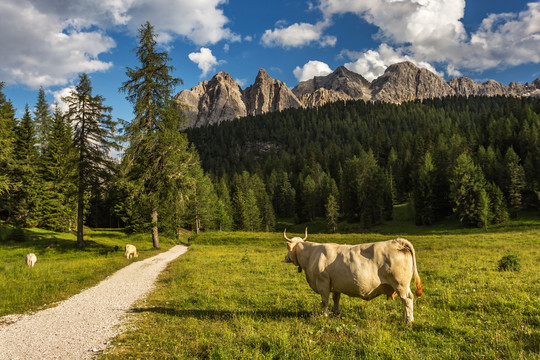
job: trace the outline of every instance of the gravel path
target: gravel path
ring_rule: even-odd
[[[118,271],[97,285],[61,302],[58,306],[40,311],[35,314],[0,318],[5,321],[16,320],[12,324],[0,326],[0,359],[90,359],[96,353],[105,349],[110,339],[120,333],[122,321],[134,302],[146,295],[152,288],[157,277],[167,264],[187,251],[187,247],[178,245],[165,252],[144,260],[135,262]]]

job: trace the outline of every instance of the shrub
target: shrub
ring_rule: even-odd
[[[501,271],[519,271],[521,266],[519,257],[516,255],[510,254],[512,255],[507,255],[501,258],[498,263],[498,270]]]

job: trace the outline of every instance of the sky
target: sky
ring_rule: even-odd
[[[1,0],[0,5],[0,81],[5,82],[4,92],[17,109],[17,116],[21,117],[27,103],[32,110],[35,105],[39,88],[43,86],[50,104],[59,101],[73,89],[80,73],[85,72],[91,77],[94,93],[105,97],[105,105],[114,107],[112,116],[130,121],[133,117],[132,106],[118,90],[126,79],[126,68],[139,66],[133,51],[137,45],[137,31],[143,22],[150,21],[158,35],[159,49],[168,52],[175,70],[173,75],[184,81],[176,90],[190,89],[220,71],[228,72],[243,89],[252,84],[260,68],[266,69],[270,76],[283,81],[291,88],[301,81],[317,76],[326,75],[342,65],[371,81],[382,74],[388,65],[407,60],[435,72],[448,80],[453,77],[467,76],[478,82],[494,79],[506,85],[511,81],[526,83],[540,77],[540,1],[502,0],[276,0]]]

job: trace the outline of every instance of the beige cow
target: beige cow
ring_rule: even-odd
[[[37,260],[37,258],[35,254],[33,253],[28,253],[26,257],[26,262],[27,266],[32,267],[34,266]]]
[[[126,244],[125,249],[125,256],[128,260],[129,259],[132,257],[138,258],[138,253],[135,246],[130,244]]]
[[[329,294],[333,292],[334,313],[339,314],[339,301],[342,293],[352,297],[359,297],[365,300],[370,300],[380,295],[384,294],[393,299],[396,294],[401,298],[404,305],[403,321],[408,324],[414,322],[413,311],[413,296],[409,285],[414,273],[415,281],[415,292],[417,296],[421,296],[423,292],[421,281],[417,271],[415,252],[411,243],[405,239],[400,238],[379,242],[355,245],[321,244],[307,241],[307,227],[304,238],[297,237],[287,238],[285,229],[283,235],[287,243],[288,251],[284,261],[299,267],[298,272],[304,270],[308,284],[317,293],[321,295],[324,313],[327,317],[328,311]]]

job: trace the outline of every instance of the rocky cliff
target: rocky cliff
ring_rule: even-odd
[[[184,105],[184,113],[188,119],[186,127],[196,127],[218,123],[247,115],[247,111],[244,96],[242,90],[235,80],[228,74],[224,72],[219,72],[209,81],[201,82],[190,90],[184,90],[176,96],[176,101]]]
[[[299,99],[306,95],[312,94],[319,89],[323,89],[330,90],[326,93],[334,98],[338,98],[341,93],[344,97],[340,100],[355,99],[362,99],[366,101],[371,99],[370,83],[362,76],[351,71],[342,66],[340,66],[332,73],[326,76],[317,76],[309,80],[301,82],[291,90]],[[325,99],[321,99],[325,102],[329,102]],[[304,105],[309,106],[305,102]]]
[[[529,84],[520,84],[512,81],[507,87],[492,79],[480,84],[467,77],[453,78],[447,82],[440,76],[417,66],[410,62],[403,62],[389,66],[385,73],[371,83],[361,76],[343,67],[339,67],[332,73],[326,76],[318,76],[306,81],[301,82],[291,90],[283,82],[270,77],[264,69],[260,69],[253,85],[243,90],[229,74],[222,72],[218,73],[209,81],[202,82],[190,90],[184,90],[177,95],[176,100],[184,105],[185,113],[188,118],[187,127],[202,126],[229,120],[248,115],[254,115],[291,108],[306,107],[318,107],[330,102],[351,100],[378,101],[398,103],[420,99],[436,98],[454,95],[465,96],[540,96],[540,77]]]
[[[253,85],[244,90],[246,105],[248,115],[255,115],[262,114],[267,112],[280,111],[287,108],[297,108],[303,106],[290,89],[286,86],[284,82],[274,79],[268,75],[264,69],[260,69]]]

